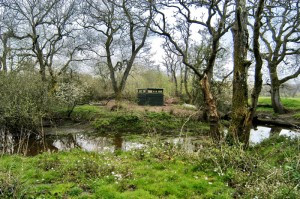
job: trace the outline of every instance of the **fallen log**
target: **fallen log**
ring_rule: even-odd
[[[296,122],[288,120],[289,119],[276,118],[272,117],[264,116],[263,117],[258,115],[253,120],[253,124],[258,125],[271,125],[284,127],[295,128],[299,128],[300,124]]]

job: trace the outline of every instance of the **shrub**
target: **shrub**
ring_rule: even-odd
[[[38,126],[45,112],[47,105],[47,90],[44,83],[42,83],[39,77],[34,74],[17,74],[11,73],[9,74],[1,74],[0,81],[0,125],[6,127],[10,131],[14,132],[18,132],[22,129],[33,130]]]
[[[58,84],[53,97],[57,99],[58,102],[61,106],[66,107],[67,115],[69,118],[76,105],[81,104],[88,102],[90,97],[89,98],[88,86],[79,82],[73,81],[69,81],[67,82],[62,82]]]

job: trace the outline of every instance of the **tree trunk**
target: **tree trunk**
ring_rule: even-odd
[[[262,88],[262,82],[263,82],[262,78],[262,74],[261,72],[263,63],[260,51],[260,46],[259,39],[261,24],[261,16],[263,11],[264,5],[265,0],[259,0],[257,9],[255,13],[255,18],[253,34],[253,50],[256,64],[255,64],[254,85],[253,92],[252,90],[251,97],[251,107],[249,111],[249,116],[245,122],[246,126],[245,127],[245,134],[250,135],[250,133],[253,121],[254,116],[256,112],[258,101],[259,96]]]
[[[210,124],[210,136],[213,140],[215,143],[219,143],[221,139],[222,136],[221,136],[219,128],[219,116],[217,110],[216,102],[210,90],[210,86],[208,76],[205,74],[200,83],[207,109],[208,119],[208,120]]]
[[[178,80],[177,79],[175,70],[171,70],[173,71],[170,73],[172,73],[172,77],[175,87],[175,96],[177,97],[181,96],[179,95],[178,84]]]
[[[4,33],[2,41],[3,45],[3,50],[1,60],[1,65],[2,65],[0,69],[1,72],[1,68],[5,74],[6,72],[7,74],[7,55],[9,51],[9,47],[7,46],[8,40],[6,33],[5,35]]]
[[[271,89],[271,100],[273,109],[275,113],[282,114],[286,113],[287,111],[284,107],[281,102],[280,95],[279,86],[272,84]]]
[[[250,115],[248,108],[248,87],[247,82],[248,68],[251,63],[247,59],[248,41],[247,20],[246,0],[236,0],[236,20],[234,25],[232,29],[234,44],[234,67],[233,86],[232,109],[232,120],[230,126],[230,136],[232,136],[234,143],[238,144],[243,143],[246,148],[249,143],[250,132],[248,132],[246,128],[249,124],[248,123]]]
[[[268,65],[271,81],[271,100],[273,109],[275,113],[282,114],[286,113],[287,111],[283,106],[280,99],[280,81],[278,78],[276,68],[273,64],[269,64],[271,65]]]
[[[180,84],[179,91],[181,96],[182,96],[183,90],[183,81],[184,83],[183,78],[183,69],[181,66],[180,73]]]
[[[191,103],[192,101],[192,96],[189,91],[188,88],[188,81],[187,83],[188,75],[188,68],[186,65],[184,73],[184,86],[186,94],[188,97],[188,103]]]

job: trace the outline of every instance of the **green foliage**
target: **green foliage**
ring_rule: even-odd
[[[245,151],[237,147],[222,146],[221,148],[211,148],[204,151],[200,157],[198,163],[195,168],[200,170],[205,169],[209,172],[213,171],[219,174],[230,186],[235,188],[235,192],[234,196],[240,198],[282,198],[285,193],[287,197],[296,198],[300,195],[300,190],[297,186],[299,179],[299,144],[297,140],[290,140],[283,137],[276,137],[265,141],[261,144],[255,147]]]
[[[12,73],[8,74],[0,74],[0,126],[5,127],[10,131],[17,132],[21,131],[21,129],[33,130],[37,127],[40,122],[41,117],[43,116],[46,104],[45,91],[46,93],[45,86],[39,79],[35,74],[18,74],[20,75]]]
[[[93,127],[99,130],[104,129],[105,129],[109,128],[111,124],[111,120],[104,118],[97,118],[96,120],[92,122]]]
[[[0,73],[0,126],[4,127],[9,131],[16,133],[20,133],[20,131],[37,131],[41,124],[42,118],[53,118],[69,116],[76,104],[85,102],[87,99],[86,85],[77,81],[73,81],[70,79],[67,81],[62,81],[57,84],[55,88],[48,90],[49,86],[47,82],[42,82],[40,76],[34,72],[25,71],[17,74],[13,72],[6,74]]]

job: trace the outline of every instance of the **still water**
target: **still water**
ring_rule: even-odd
[[[41,137],[37,135],[25,136],[21,138],[13,135],[2,132],[0,132],[0,155],[5,153],[10,154],[20,153],[29,156],[33,156],[46,151],[52,152],[61,151],[67,151],[76,148],[80,148],[86,151],[105,152],[113,152],[117,150],[129,151],[129,150],[142,148],[159,142],[167,144],[179,145],[187,151],[189,152],[198,150],[202,148],[204,143],[208,140],[208,136],[181,136],[173,134],[172,135],[144,134],[116,134],[114,133],[106,135],[93,133],[89,130],[77,128],[66,127],[62,128],[53,128],[45,129],[45,136]],[[299,131],[295,130],[284,129],[276,127],[268,127],[260,126],[255,129],[252,129],[250,135],[250,145],[258,144],[271,136],[276,135],[286,136],[288,137],[300,139],[300,135]]]

